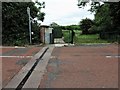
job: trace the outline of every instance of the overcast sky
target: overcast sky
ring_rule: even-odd
[[[87,17],[87,18],[94,19],[94,15],[90,12],[87,10],[91,7],[89,6],[85,7],[87,8],[82,9],[78,8],[77,3],[78,3],[77,0],[41,0],[46,2],[45,3],[46,6],[44,10],[42,8],[42,12],[43,11],[46,13],[45,17],[44,22],[40,23],[43,25],[49,25],[53,22],[55,22],[60,25],[67,25],[78,24],[80,20]],[[40,0],[39,0],[40,2],[42,1]]]

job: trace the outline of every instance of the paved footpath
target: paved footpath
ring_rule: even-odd
[[[47,66],[47,72],[45,73],[39,86],[39,88],[118,88],[118,57],[119,59],[118,52],[118,46],[116,45],[98,45],[93,46],[86,46],[68,47],[55,47],[53,51]]]

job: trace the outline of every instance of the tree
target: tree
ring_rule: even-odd
[[[80,27],[82,31],[82,34],[89,34],[89,30],[93,24],[93,21],[90,19],[89,19],[85,18],[87,19],[82,19],[80,22]]]
[[[96,1],[94,0],[78,0],[78,7],[81,8],[86,6],[87,4],[87,2],[88,4],[89,2],[91,6],[89,10],[89,11],[94,12],[96,12],[99,8],[101,5],[100,1],[102,0]],[[90,3],[90,2],[91,1],[93,2]]]
[[[66,26],[62,26],[60,27],[64,30],[80,30],[80,26],[78,25],[68,25]]]
[[[59,25],[57,23],[53,22],[50,24],[50,27],[58,27]]]
[[[95,15],[95,20],[96,26],[97,26],[99,31],[111,31],[112,27],[112,22],[110,14],[110,10],[109,6],[111,6],[109,4],[105,4],[101,6],[97,11]],[[104,12],[104,13],[103,14],[103,12]]]
[[[110,14],[112,22],[112,24],[115,30],[116,29],[120,34],[120,2],[112,2],[114,3],[109,3],[110,7],[109,5],[110,10]]]
[[[52,26],[53,30],[53,37],[56,38],[61,38],[62,36],[62,30],[61,26],[54,22],[53,21],[50,25],[51,28]]]
[[[109,2],[109,0],[108,1],[104,0],[100,0],[100,1],[96,2],[93,0],[90,1],[92,1],[91,4],[91,9],[90,7],[89,11],[94,12],[96,13],[95,18],[97,18],[96,22],[98,19],[98,15],[101,19],[102,16],[104,18],[104,22],[107,18],[109,18],[110,21],[113,28],[114,28],[118,31],[120,31],[120,2]],[[81,7],[79,8],[84,7],[85,7],[87,3],[89,3],[89,1],[91,0],[87,0],[88,2],[84,2],[84,0],[78,0],[78,7]],[[108,16],[106,19],[106,16],[107,15]],[[102,5],[101,2],[99,2],[102,1]],[[103,15],[106,14],[106,15],[105,16]]]
[[[38,7],[36,7],[34,2],[3,2],[2,5],[2,26],[3,24],[2,29],[2,41],[3,45],[15,45],[28,44],[29,42],[29,34],[28,27],[29,29],[28,20],[27,7],[30,7],[31,11],[31,14],[32,18],[37,18],[42,21],[43,21],[44,17],[44,15],[46,14],[42,13],[42,11],[40,14],[40,8],[42,8],[42,5],[38,5]],[[33,26],[32,30],[36,31],[35,30],[37,29],[34,28],[34,24],[37,28],[38,27],[37,23],[34,23]],[[45,14],[41,17],[38,17],[42,14]],[[38,4],[38,2],[35,3]]]
[[[96,10],[94,22],[94,24],[90,29],[90,33],[96,34],[94,33],[106,32],[104,31],[108,32],[112,30],[112,26],[111,23],[112,23],[109,10],[109,4],[104,4],[100,6],[98,10]],[[103,14],[103,12],[104,12],[104,13]]]
[[[101,36],[100,38],[104,37],[104,36],[108,38],[114,37],[120,39],[117,37],[120,37],[120,2],[109,2],[109,0],[105,2],[102,3],[102,4],[99,2],[94,2],[94,0],[90,0],[92,1],[90,10],[88,11],[95,12],[95,24],[96,25],[92,26],[91,31],[92,29],[100,31],[100,36]],[[78,5],[80,7],[84,7],[88,2],[79,2]],[[83,0],[79,0],[77,1],[81,1]],[[102,32],[102,36],[101,34]]]

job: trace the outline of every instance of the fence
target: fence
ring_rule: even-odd
[[[101,39],[105,39],[109,41],[114,42],[115,41],[120,42],[120,32],[100,32],[100,37]]]
[[[54,38],[62,38],[62,29],[58,27],[54,27],[53,30],[53,34]]]

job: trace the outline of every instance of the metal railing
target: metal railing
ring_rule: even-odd
[[[114,42],[115,41],[120,42],[120,32],[116,31],[112,32],[100,32],[100,38],[103,39],[108,40]]]

